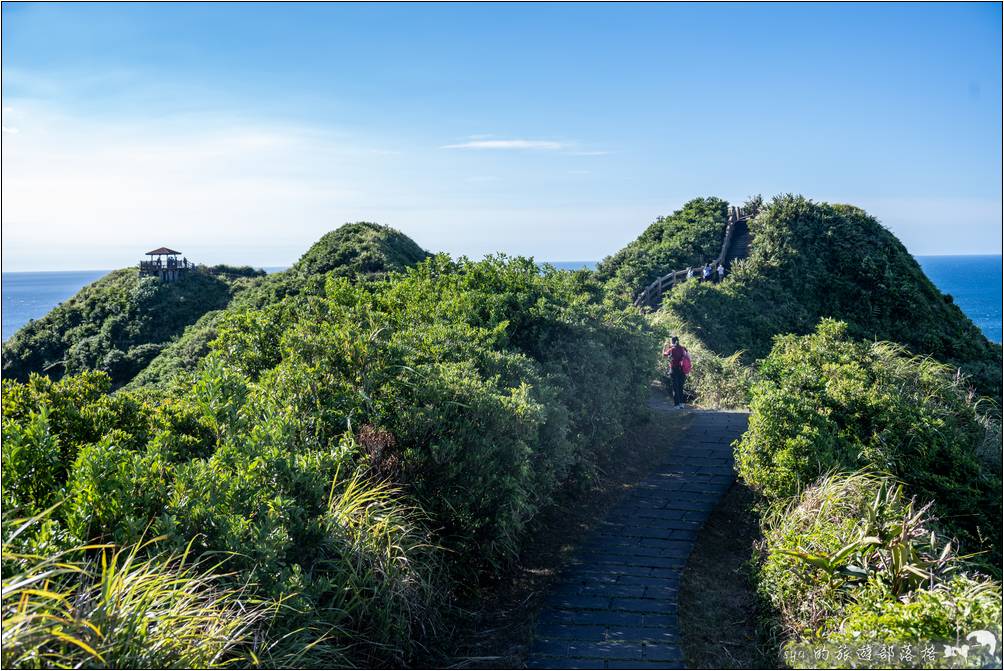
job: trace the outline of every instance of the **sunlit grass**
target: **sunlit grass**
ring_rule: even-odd
[[[154,668],[177,667],[208,668],[255,665],[258,661],[255,649],[263,642],[255,635],[272,614],[272,609],[247,597],[244,589],[226,587],[220,564],[192,561],[187,554],[150,553],[154,539],[124,547],[108,545],[83,546],[46,556],[19,553],[13,549],[19,536],[41,519],[37,517],[12,523],[13,530],[3,538],[2,623],[2,659],[4,668],[65,668],[107,666],[126,668]]]

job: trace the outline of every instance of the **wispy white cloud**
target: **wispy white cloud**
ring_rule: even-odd
[[[16,134],[20,132],[18,128],[14,127],[2,126],[2,132],[5,133],[12,134]]]
[[[510,139],[504,140],[472,139],[465,142],[453,144],[443,145],[441,149],[490,150],[560,150],[566,147],[566,144],[558,141],[547,140]]]

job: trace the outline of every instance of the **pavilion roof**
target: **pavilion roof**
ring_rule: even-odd
[[[182,253],[165,247],[161,247],[154,250],[147,252],[146,255],[175,255]]]

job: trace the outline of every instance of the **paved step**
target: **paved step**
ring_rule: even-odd
[[[677,617],[679,584],[699,528],[734,481],[731,443],[746,430],[747,413],[735,412],[687,410],[689,422],[667,450],[661,465],[622,500],[578,547],[571,561],[545,602],[535,624],[535,635],[526,667],[562,669],[683,668]]]

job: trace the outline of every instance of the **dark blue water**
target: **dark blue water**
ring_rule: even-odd
[[[1002,342],[1002,256],[925,256],[916,258],[925,272],[941,291],[952,295],[955,302],[982,330],[989,339],[998,343]],[[2,334],[4,341],[28,321],[43,316],[56,305],[74,295],[79,289],[103,276],[108,271],[70,271],[66,272],[27,272],[2,274]],[[584,268],[593,269],[597,263],[593,261],[575,262],[548,262],[560,269],[575,270]],[[266,268],[273,272],[282,268]]]
[[[983,332],[990,341],[1002,343],[1002,275],[1002,257],[998,255],[982,255],[978,256],[922,256],[916,257],[925,273],[942,292],[951,295],[954,301],[963,311]]]

